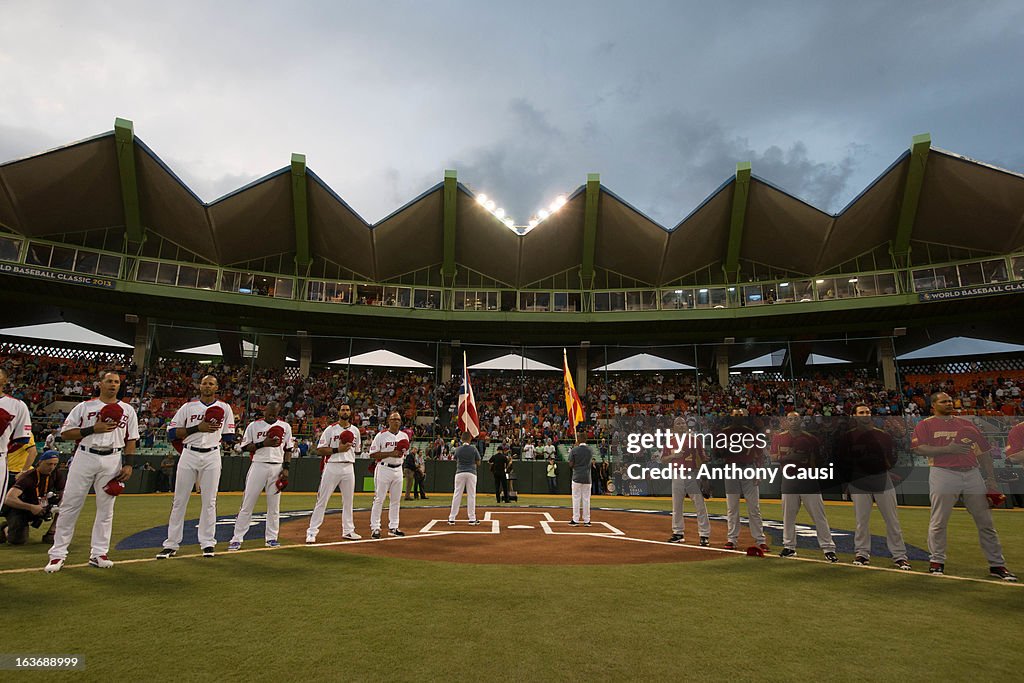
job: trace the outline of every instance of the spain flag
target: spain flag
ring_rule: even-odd
[[[573,431],[575,436],[577,425],[584,421],[584,412],[582,404],[574,385],[573,379],[568,366],[566,349],[563,349],[564,387],[567,415],[572,425]]]

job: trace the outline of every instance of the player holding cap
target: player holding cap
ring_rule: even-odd
[[[215,553],[216,502],[222,466],[221,442],[233,443],[235,436],[234,414],[230,405],[215,398],[220,384],[214,375],[205,375],[199,383],[200,397],[181,406],[168,425],[168,437],[180,454],[175,476],[174,497],[168,524],[168,536],[156,559],[167,559],[175,555],[182,541],[185,514],[190,495],[198,478],[201,494],[201,508],[198,529],[198,540],[204,557],[213,557]]]
[[[991,445],[972,423],[954,415],[954,405],[949,395],[942,391],[931,395],[932,416],[921,421],[914,429],[911,446],[916,455],[927,457],[930,462],[929,481],[931,512],[928,536],[930,558],[929,573],[943,575],[946,556],[947,525],[957,499],[962,495],[964,505],[970,513],[978,530],[980,544],[989,564],[991,576],[1010,582],[1017,582],[1017,577],[1006,568],[998,535],[994,527],[987,491],[992,491],[999,496],[990,453]]]
[[[89,566],[109,569],[114,563],[106,556],[109,548],[115,498],[130,477],[139,433],[136,411],[129,405],[116,399],[122,380],[116,371],[105,371],[100,374],[99,397],[80,403],[71,410],[60,431],[63,440],[79,442],[68,473],[53,545],[49,551],[50,560],[44,569],[48,573],[59,572],[64,565],[80,511],[90,488],[96,492],[96,514],[92,534]]]
[[[740,531],[740,500],[741,496],[747,501],[748,525],[752,537],[760,550],[766,553],[769,549],[763,527],[763,521],[759,504],[759,480],[755,478],[726,478],[725,483],[727,513],[727,541],[724,547],[728,549],[737,549]],[[731,443],[734,439],[733,434],[738,434],[740,439],[751,442],[758,433],[749,423],[746,409],[739,408],[731,412],[731,424],[723,429],[722,433],[727,435]],[[744,469],[762,464],[764,457],[763,449],[755,445],[736,453],[726,448],[720,454],[724,462],[736,465]]]
[[[323,459],[322,475],[317,500],[306,535],[306,544],[316,543],[317,535],[323,520],[329,500],[336,488],[342,493],[342,538],[349,540],[357,540],[361,538],[355,531],[353,511],[355,480],[354,466],[355,456],[361,449],[361,438],[359,429],[351,424],[351,407],[346,403],[338,408],[338,421],[326,428],[318,441],[317,452]]]
[[[400,430],[401,418],[399,412],[392,412],[388,417],[388,429],[380,432],[374,438],[370,447],[369,454],[377,463],[374,473],[375,490],[370,519],[371,537],[378,540],[381,536],[381,520],[383,504],[385,496],[389,497],[389,533],[393,536],[405,536],[399,529],[399,516],[403,479],[401,470],[405,453],[410,447],[409,437]]]
[[[700,482],[695,476],[701,464],[708,461],[703,446],[698,440],[682,446],[678,452],[673,448],[666,445],[661,456],[661,463],[674,463],[686,468],[686,476],[674,476],[671,481],[672,505],[672,534],[668,540],[669,543],[684,543],[684,499],[688,494],[695,507],[698,523],[699,542],[701,546],[708,546],[710,542],[710,520]],[[685,418],[677,417],[673,423],[672,430],[674,434],[682,436],[692,433]]]
[[[287,422],[278,420],[279,404],[271,400],[264,409],[263,418],[250,423],[245,430],[241,446],[252,454],[252,461],[246,477],[246,483],[241,508],[236,518],[233,535],[228,547],[228,551],[236,551],[240,549],[251,520],[253,508],[261,492],[265,490],[267,495],[267,505],[265,539],[266,546],[274,548],[281,546],[278,540],[281,490],[286,486],[293,444],[291,426]]]
[[[25,403],[5,393],[0,396],[0,474],[3,478],[0,482],[0,501],[5,499],[8,482],[8,475],[7,454],[28,443],[32,436],[32,429],[29,411]],[[0,367],[0,391],[5,389],[8,382],[8,372]]]

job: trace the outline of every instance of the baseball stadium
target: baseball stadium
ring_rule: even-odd
[[[742,158],[717,189],[670,227],[652,220],[591,173],[522,225],[505,216],[492,192],[453,170],[377,223],[368,223],[296,153],[284,167],[207,204],[135,132],[133,121],[117,118],[111,131],[0,166],[0,360],[8,478],[0,577],[6,614],[31,606],[34,627],[10,630],[4,652],[61,661],[48,678],[277,680],[298,676],[323,680],[834,679],[962,680],[979,675],[1012,680],[1024,662],[1006,636],[1024,602],[1014,571],[1024,571],[1024,404],[1024,176],[941,149],[922,133],[841,211],[831,214],[796,198]],[[673,434],[764,435],[757,446],[671,448]],[[786,469],[823,475],[799,491],[777,474]],[[469,480],[476,491],[476,511],[451,503]],[[706,472],[689,480],[663,474],[686,465]],[[754,474],[725,476],[736,463]]]

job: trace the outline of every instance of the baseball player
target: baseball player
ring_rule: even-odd
[[[1006,458],[1009,462],[1016,463],[1024,463],[1024,421],[1013,427],[1008,433],[1006,449]]]
[[[927,457],[930,461],[929,482],[931,509],[928,537],[930,558],[929,573],[943,575],[946,556],[946,528],[956,500],[962,495],[964,505],[970,513],[978,530],[980,544],[990,567],[990,576],[1006,581],[1016,582],[1018,578],[1006,568],[998,535],[994,527],[987,492],[998,492],[990,453],[991,445],[971,422],[953,415],[954,409],[952,398],[942,391],[931,396],[932,416],[921,421],[914,429],[911,446],[916,455]]]
[[[393,536],[405,536],[399,529],[399,515],[403,481],[402,468],[405,453],[410,447],[409,437],[400,430],[401,418],[399,412],[392,412],[388,417],[388,429],[380,432],[375,436],[370,446],[369,455],[378,464],[374,470],[374,480],[375,490],[370,519],[371,537],[375,539],[381,538],[381,520],[384,498],[389,497],[389,534]]]
[[[349,540],[358,540],[362,537],[355,533],[353,514],[353,507],[355,484],[355,474],[354,469],[355,455],[361,451],[361,438],[359,429],[351,424],[351,406],[343,403],[338,410],[338,421],[327,427],[320,436],[316,453],[323,458],[322,475],[317,500],[306,535],[306,544],[316,543],[317,535],[323,520],[329,500],[336,488],[342,493],[342,538]]]
[[[216,501],[222,466],[221,442],[233,443],[235,438],[235,422],[232,407],[216,397],[219,386],[217,378],[207,374],[200,380],[200,398],[181,405],[168,426],[168,438],[180,453],[175,476],[174,497],[168,524],[168,536],[156,557],[161,560],[173,557],[179,549],[183,534],[184,519],[190,495],[198,479],[201,497],[201,507],[198,530],[198,541],[204,557],[214,557],[215,551]]]
[[[96,514],[92,534],[89,565],[101,569],[111,568],[114,564],[107,556],[111,535],[114,505],[118,491],[112,482],[124,482],[130,478],[139,431],[136,411],[128,404],[117,399],[122,379],[116,371],[105,371],[100,376],[98,397],[78,404],[68,415],[61,429],[61,438],[78,443],[68,473],[53,545],[49,551],[49,562],[44,569],[48,574],[60,571],[65,562],[78,518],[90,487],[95,491]]]
[[[462,443],[455,453],[457,467],[454,482],[454,489],[448,525],[455,525],[458,512],[461,505],[461,499],[464,491],[467,498],[467,512],[470,525],[478,525],[480,521],[476,520],[476,500],[477,470],[481,461],[480,453],[476,447],[471,444],[473,437],[469,431],[464,431],[461,436]]]
[[[872,424],[870,407],[865,404],[857,404],[854,409],[854,428],[841,435],[837,445],[837,461],[854,507],[856,521],[854,565],[865,566],[869,565],[871,544],[870,519],[872,503],[876,504],[885,522],[887,545],[897,568],[907,571],[911,569],[897,513],[897,500],[894,486],[889,474],[896,461],[895,444],[890,435]]]
[[[667,542],[674,543],[684,543],[684,502],[687,495],[691,498],[697,512],[699,540],[701,546],[708,546],[710,542],[710,521],[700,481],[694,477],[701,464],[708,461],[701,442],[690,443],[686,442],[678,452],[670,446],[666,446],[661,455],[661,463],[674,463],[686,468],[686,472],[673,477],[671,482],[672,500],[672,534]],[[691,432],[685,418],[677,417],[673,423],[672,432],[677,435],[686,435]]]
[[[0,474],[3,478],[0,482],[0,501],[4,500],[8,486],[8,466],[7,457],[8,451],[15,451],[30,441],[32,437],[32,431],[31,420],[28,408],[24,402],[4,393],[0,397]],[[6,388],[8,381],[8,372],[0,367],[0,392]]]
[[[724,481],[727,506],[727,541],[724,547],[728,549],[737,549],[740,530],[740,517],[739,513],[741,496],[746,500],[748,513],[748,526],[752,537],[762,552],[767,552],[769,548],[763,528],[763,521],[759,504],[759,483],[757,479],[737,479],[729,478]],[[726,448],[720,455],[726,463],[735,464],[741,468],[754,467],[762,463],[764,456],[763,449],[755,446],[736,454]],[[734,438],[731,434],[747,435],[757,435],[756,431],[750,426],[745,409],[734,409],[731,414],[731,424],[723,429],[722,433],[729,435],[730,443]]]
[[[228,547],[229,552],[239,550],[250,525],[253,509],[261,492],[265,490],[267,495],[265,542],[267,547],[275,548],[281,546],[278,540],[281,491],[286,485],[293,446],[292,430],[289,423],[277,419],[280,407],[276,401],[270,401],[263,410],[263,418],[250,423],[244,432],[241,447],[251,453],[252,461],[246,477],[246,483],[241,507],[236,519],[233,535]]]
[[[790,479],[783,477],[781,487],[783,514],[783,548],[780,557],[793,557],[797,555],[796,546],[797,542],[795,529],[796,517],[802,504],[807,510],[815,524],[818,543],[827,560],[834,563],[838,561],[819,486],[815,480]],[[793,465],[795,470],[802,471],[817,467],[821,458],[821,442],[817,437],[801,429],[802,421],[800,414],[794,411],[787,414],[786,419],[787,430],[775,435],[770,446],[771,459],[783,465]]]

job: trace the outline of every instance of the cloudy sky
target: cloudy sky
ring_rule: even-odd
[[[306,153],[309,166],[368,221],[375,222],[436,183],[452,167],[472,190],[492,195],[521,224],[560,193],[569,193],[597,171],[604,185],[663,225],[673,227],[734,172],[737,161],[752,161],[754,173],[827,211],[837,212],[906,149],[914,133],[931,132],[934,146],[1024,172],[1024,70],[1024,2],[960,2],[609,2],[454,2],[140,2],[133,4],[0,0],[0,162],[24,156],[110,130],[117,115],[135,121],[135,131],[207,202],[288,163],[290,152]]]

